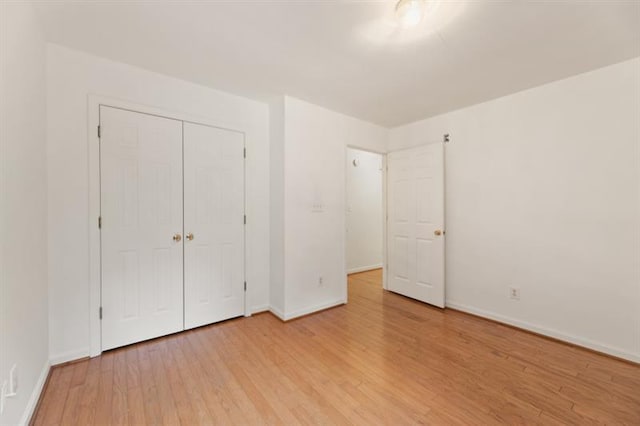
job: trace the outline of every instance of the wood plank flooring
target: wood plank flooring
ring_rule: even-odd
[[[147,424],[186,425],[209,424],[237,425],[274,424],[374,425],[379,424],[479,424],[619,424],[640,425],[640,366],[631,364],[454,311],[443,311],[382,290],[380,270],[349,276],[349,304],[286,323],[267,313],[210,326],[103,353],[100,357],[54,368],[33,421],[35,425]]]

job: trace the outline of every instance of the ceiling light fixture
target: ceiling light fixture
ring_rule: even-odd
[[[420,23],[424,14],[424,0],[399,0],[396,6],[396,16],[401,26],[405,28],[413,27]]]

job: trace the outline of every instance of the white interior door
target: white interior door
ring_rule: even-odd
[[[183,330],[183,244],[179,237],[182,233],[183,222],[182,163],[182,122],[110,107],[100,106],[101,219],[102,279],[102,349],[105,350]]]
[[[185,261],[185,329],[191,328],[243,315],[244,309],[244,139],[241,133],[184,122],[184,163]]]
[[[388,273],[388,290],[440,307],[444,307],[444,260],[444,155],[443,144],[438,143],[388,154]]]

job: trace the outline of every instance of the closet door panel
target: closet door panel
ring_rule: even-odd
[[[183,243],[173,236],[182,235],[183,216],[182,171],[182,122],[105,106],[100,106],[101,137],[100,142],[101,193],[102,307],[102,349],[106,350],[183,330]]]
[[[244,140],[243,134],[227,130],[184,122],[184,196],[185,268],[185,328],[187,329],[243,315],[244,311]]]

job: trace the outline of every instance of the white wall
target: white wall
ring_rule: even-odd
[[[18,379],[17,396],[7,399],[4,412],[0,417],[0,424],[26,423],[34,407],[48,370],[47,281],[47,251],[46,213],[47,207],[45,146],[45,43],[31,3],[1,2],[0,7],[0,62],[1,66],[0,119],[0,215],[0,382],[7,380],[12,366],[17,363]]]
[[[348,148],[346,157],[347,225],[346,247],[347,259],[347,272],[353,273],[382,267],[383,259],[383,188],[382,155],[366,151]],[[357,168],[353,163],[354,159],[358,161]]]
[[[283,182],[283,220],[284,304],[282,312],[273,311],[283,318],[288,319],[341,303],[346,302],[345,216],[346,180],[344,165],[347,145],[384,152],[389,132],[384,128],[359,120],[289,97],[284,97],[284,126],[282,146],[274,148],[282,150]],[[272,259],[276,259],[279,253],[272,253]],[[272,167],[277,167],[273,160]]]
[[[54,363],[85,356],[89,353],[89,335],[88,232],[89,222],[88,203],[88,147],[87,110],[89,94],[100,95],[204,118],[246,132],[247,158],[246,166],[247,216],[247,273],[249,306],[253,310],[265,310],[269,302],[269,184],[268,105],[213,90],[208,88],[55,45],[47,45],[47,108],[49,208],[48,220],[49,244],[50,312],[50,355]]]
[[[635,59],[391,130],[389,151],[439,141],[444,133],[451,133],[451,142],[446,147],[447,305],[557,337],[640,362],[640,60]],[[521,298],[518,302],[509,298],[509,286],[521,288]]]

